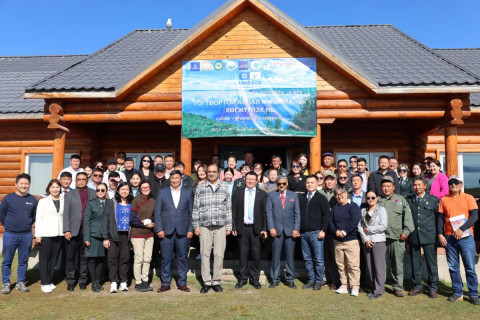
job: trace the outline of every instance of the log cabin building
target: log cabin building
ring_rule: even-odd
[[[15,176],[23,171],[33,174],[32,193],[43,193],[47,180],[68,165],[69,154],[80,154],[83,166],[110,158],[120,151],[136,157],[145,154],[172,154],[186,163],[186,172],[190,174],[192,158],[209,162],[212,153],[219,153],[224,161],[229,153],[243,155],[244,150],[253,151],[257,160],[267,164],[272,153],[281,153],[285,165],[302,151],[310,155],[310,173],[319,170],[322,152],[332,151],[337,159],[355,154],[366,157],[371,170],[376,170],[376,158],[381,154],[397,156],[401,163],[411,164],[433,155],[446,163],[444,170],[448,175],[458,173],[465,176],[467,189],[477,187],[480,170],[480,98],[480,50],[432,50],[390,25],[376,25],[304,27],[267,1],[261,0],[230,0],[191,29],[136,30],[90,55],[46,57],[0,57],[0,198],[14,190]],[[226,137],[188,139],[182,136],[182,62],[194,60],[284,58],[300,58],[313,57],[316,61],[317,133],[316,137]]]

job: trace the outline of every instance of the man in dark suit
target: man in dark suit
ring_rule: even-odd
[[[177,287],[180,291],[191,292],[187,285],[188,258],[189,240],[193,235],[192,217],[193,205],[193,199],[192,192],[185,188],[180,187],[182,180],[182,173],[178,170],[172,170],[170,174],[170,187],[166,188],[160,189],[156,200],[155,213],[155,229],[160,240],[162,261],[161,278],[161,286],[157,292],[164,292],[170,290],[171,276],[171,262],[173,258],[174,248],[176,251],[179,277]]]
[[[84,213],[88,200],[96,199],[96,191],[87,187],[88,178],[86,172],[78,172],[75,181],[77,187],[66,194],[64,200],[63,228],[66,241],[66,274],[67,290],[73,291],[76,283],[76,274],[79,274],[78,282],[81,290],[85,290],[86,286],[88,273],[87,264],[87,259],[85,253],[85,244],[83,240],[83,231]]]
[[[422,284],[421,249],[423,248],[428,274],[429,298],[436,298],[439,278],[438,276],[437,257],[436,251],[437,219],[439,202],[438,198],[426,192],[426,183],[423,177],[417,177],[413,179],[413,189],[416,195],[412,195],[407,198],[413,217],[414,230],[408,237],[410,248],[410,252],[412,267],[412,280],[414,283],[414,288],[407,295],[414,296],[421,294],[423,288]]]
[[[271,276],[272,280],[270,288],[274,288],[278,286],[280,282],[280,261],[283,245],[285,242],[286,270],[286,283],[289,288],[296,289],[294,282],[295,272],[294,260],[295,242],[295,238],[300,237],[300,207],[297,193],[287,190],[288,184],[288,178],[280,175],[277,179],[277,191],[271,192],[267,195],[266,212],[267,226],[269,230],[270,234],[273,238],[272,249],[272,259]]]
[[[239,289],[248,283],[248,278],[256,290],[262,288],[259,282],[260,272],[260,263],[261,237],[267,238],[265,213],[267,193],[256,187],[257,181],[257,176],[255,172],[251,171],[245,175],[245,179],[246,187],[237,189],[233,198],[232,215],[232,234],[239,237],[240,255],[240,278],[235,288]],[[248,268],[249,252],[252,256],[252,262],[250,272]]]
[[[306,185],[307,193],[299,195],[301,223],[301,235],[302,251],[308,276],[308,281],[301,289],[307,289],[320,290],[322,286],[324,273],[324,242],[325,234],[328,228],[328,224],[330,213],[330,207],[327,198],[317,191],[318,183],[318,178],[314,175],[309,175],[306,179]]]

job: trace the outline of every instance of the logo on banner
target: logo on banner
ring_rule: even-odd
[[[236,63],[232,61],[228,61],[226,64],[226,68],[228,71],[232,71],[236,69]]]
[[[242,80],[249,80],[250,78],[250,73],[248,72],[240,72],[239,75],[239,79]]]
[[[250,75],[250,79],[253,80],[257,80],[261,79],[261,72],[251,72]]]
[[[208,62],[203,62],[201,65],[201,70],[204,71],[208,71],[212,70],[212,65],[211,63],[207,61]]]
[[[200,71],[200,63],[198,62],[191,62],[190,67],[191,68],[190,71]]]
[[[248,70],[248,61],[239,61],[238,64],[239,65],[238,68],[240,70]]]
[[[251,67],[253,70],[257,70],[261,68],[261,62],[259,61],[255,61],[251,62]]]
[[[216,63],[215,61],[214,68],[215,70],[219,71],[223,69],[223,63],[221,61],[217,61]]]

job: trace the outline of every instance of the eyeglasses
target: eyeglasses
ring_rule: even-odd
[[[106,192],[106,189],[96,189],[96,192]]]
[[[318,180],[324,180],[324,177],[318,177]]]
[[[366,200],[374,200],[377,198],[375,197],[366,197]]]
[[[301,168],[301,166],[299,165],[292,165],[292,168]]]
[[[217,173],[217,171],[207,171],[207,173]]]
[[[345,168],[348,166],[344,165],[338,165],[339,168]]]
[[[95,174],[92,176],[97,177],[101,177],[104,175],[99,174]]]
[[[87,179],[85,178],[77,178],[76,181],[87,181]]]
[[[276,184],[278,185],[276,186],[280,186],[287,185],[287,183],[285,182],[280,182]]]
[[[142,162],[146,162],[150,163],[151,161],[147,159],[143,160],[142,161]]]
[[[405,173],[409,171],[406,169],[399,169],[398,172],[404,172]]]
[[[452,180],[448,182],[448,184],[449,186],[456,185],[456,186],[460,184],[460,181],[456,180]]]
[[[339,177],[340,180],[346,180],[349,178],[347,177]]]

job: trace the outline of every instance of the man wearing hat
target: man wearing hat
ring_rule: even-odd
[[[126,182],[128,182],[126,178],[124,173],[121,171],[116,171],[117,167],[117,163],[116,159],[112,158],[110,158],[107,163],[107,169],[104,173],[103,180],[104,183],[108,184],[109,180],[109,177],[110,173],[114,172],[118,172],[120,177],[120,180]]]
[[[166,168],[165,164],[161,163],[157,163],[154,168],[154,176],[151,182],[151,187],[153,198],[154,196],[155,200],[158,194],[159,190],[170,186],[170,182],[169,181],[166,177]]]
[[[334,162],[335,164],[333,153],[329,152],[326,152],[322,154],[322,171],[324,171],[326,173],[334,173],[336,168],[334,166]]]
[[[406,200],[403,196],[394,193],[395,189],[394,178],[389,175],[385,175],[381,181],[381,196],[377,204],[386,209],[388,217],[388,226],[385,232],[386,236],[386,255],[387,261],[390,261],[391,267],[391,276],[393,280],[393,286],[395,297],[403,297],[403,282],[404,278],[403,265],[405,250],[405,242],[410,234],[414,229],[412,214],[409,206]]]
[[[457,175],[451,175],[448,180],[449,190],[449,194],[445,196],[441,199],[439,207],[438,230],[438,238],[441,245],[446,248],[446,253],[452,285],[453,294],[447,300],[453,302],[459,300],[463,300],[463,284],[460,272],[459,254],[461,255],[464,267],[470,301],[473,305],[480,305],[480,301],[478,298],[478,279],[475,270],[475,249],[474,232],[473,227],[478,218],[478,207],[473,196],[462,192],[463,182]]]

